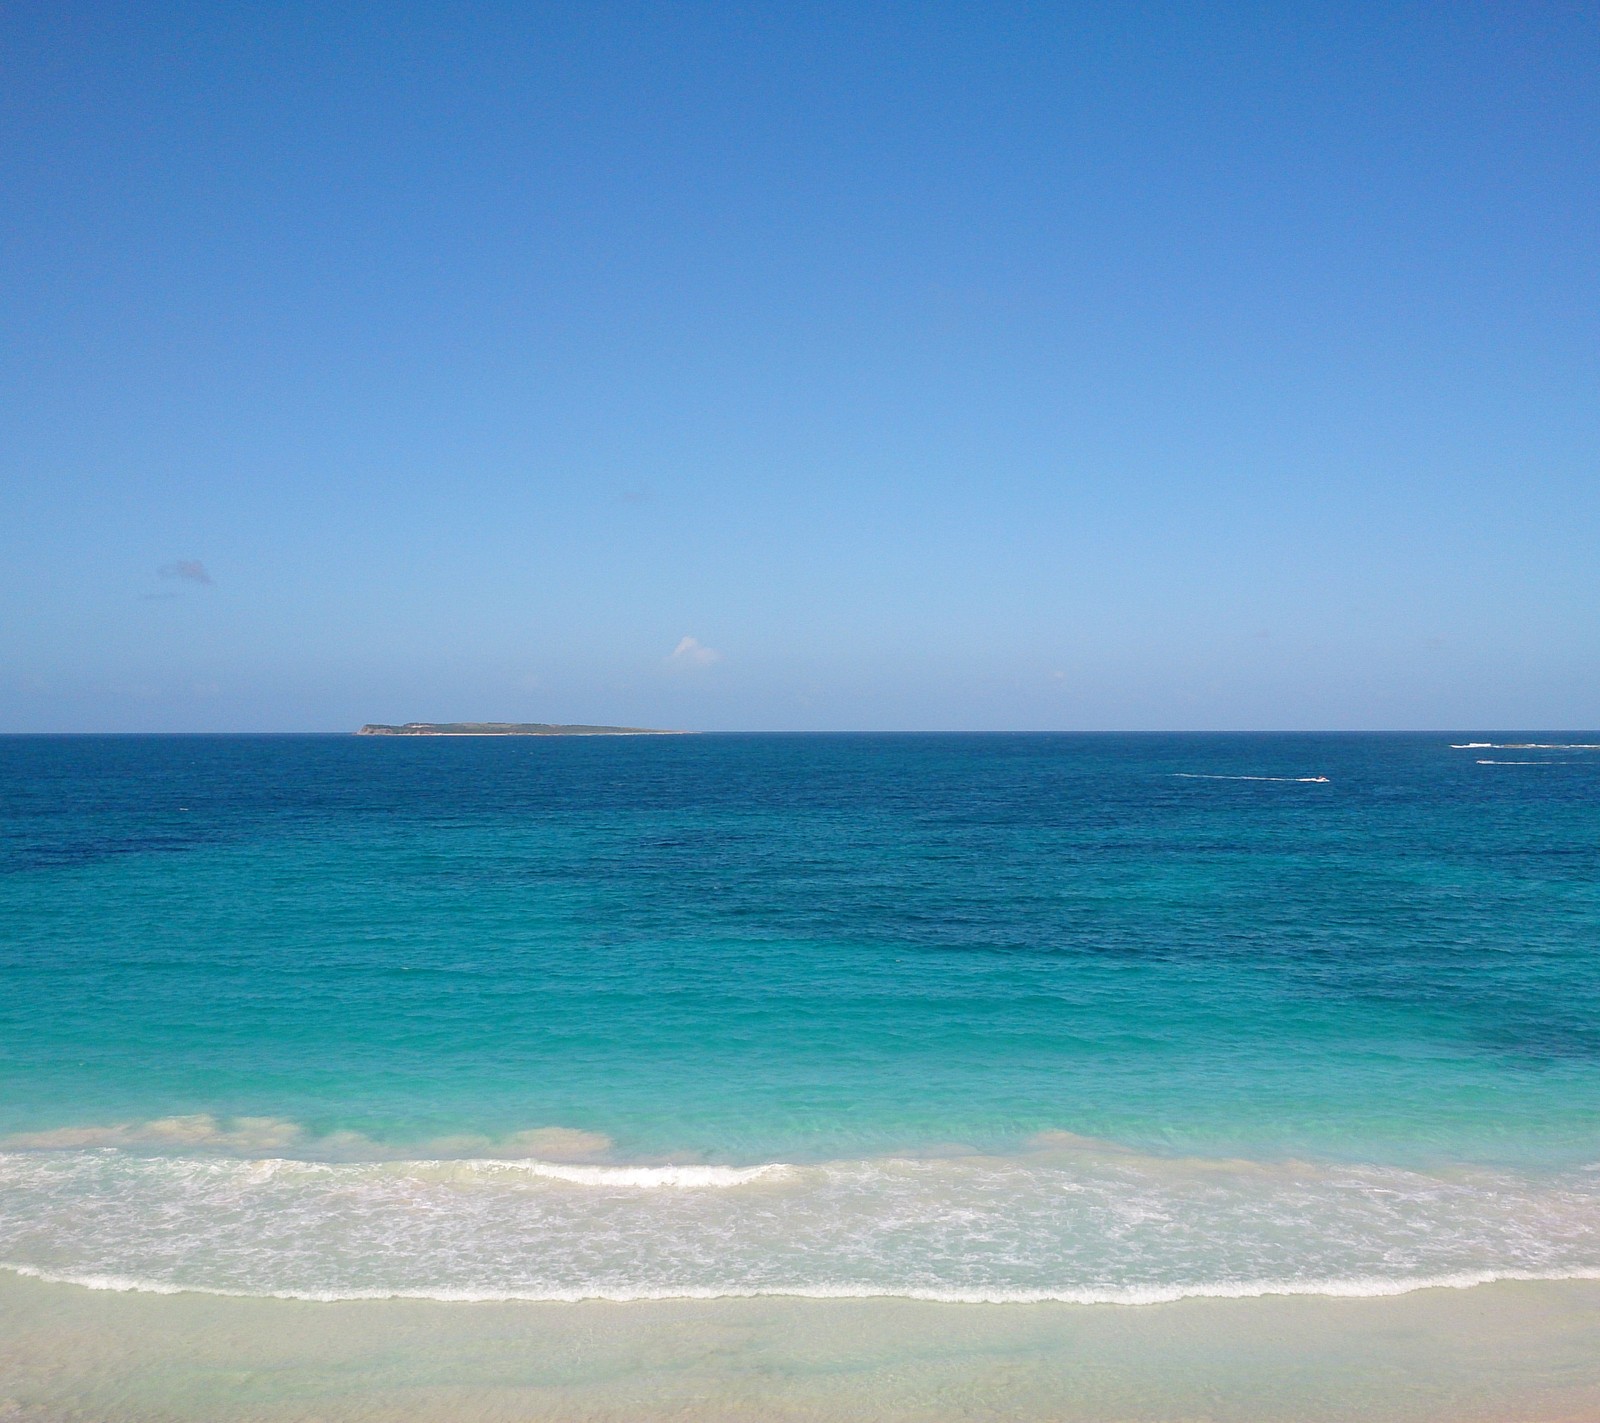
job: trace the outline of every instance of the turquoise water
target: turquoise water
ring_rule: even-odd
[[[1429,1280],[1600,1272],[1600,750],[1592,733],[1446,736],[744,736],[523,740],[314,737],[0,738],[0,1262],[63,1279],[260,1293],[571,1297],[774,1292],[1135,1299],[1279,1289],[1373,1294]]]

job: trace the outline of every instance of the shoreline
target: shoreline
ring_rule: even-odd
[[[688,736],[701,734],[690,730],[653,730],[562,732],[425,732],[389,731],[375,732],[359,730],[349,735],[398,739],[447,739],[454,738],[477,739],[553,739],[608,738],[647,736]]]
[[[1412,1277],[1290,1280],[1244,1280],[1183,1285],[1045,1290],[876,1286],[864,1283],[762,1288],[715,1287],[623,1290],[586,1289],[540,1292],[471,1287],[343,1289],[339,1290],[251,1289],[149,1279],[111,1273],[74,1273],[0,1260],[0,1275],[88,1292],[162,1297],[199,1296],[221,1299],[275,1301],[318,1306],[396,1302],[449,1305],[612,1306],[738,1303],[790,1301],[812,1304],[868,1304],[892,1302],[916,1305],[1009,1309],[1035,1307],[1143,1309],[1194,1302],[1296,1300],[1358,1301],[1395,1299],[1420,1293],[1475,1290],[1486,1286],[1600,1284],[1600,1271],[1479,1271]]]
[[[192,1294],[112,1293],[24,1278],[0,1274],[0,1418],[30,1421],[68,1417],[324,1423],[436,1423],[463,1418],[509,1420],[652,1418],[935,1421],[984,1418],[1134,1423],[1203,1418],[1219,1423],[1344,1423],[1377,1418],[1423,1423],[1552,1423],[1600,1415],[1600,1282],[1502,1283],[1381,1298],[1276,1297],[1131,1306],[1048,1304],[980,1305],[884,1300],[737,1299],[619,1303],[452,1303],[412,1300],[308,1302]]]
[[[356,736],[409,738],[428,737],[512,737],[545,738],[636,736],[669,736],[694,734],[686,730],[590,724],[483,722],[428,723],[414,722],[402,724],[366,723],[355,732]]]

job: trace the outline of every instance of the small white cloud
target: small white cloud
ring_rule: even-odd
[[[722,660],[722,653],[703,644],[697,639],[691,636],[684,636],[666,660],[669,665],[676,668],[696,668],[709,666]]]
[[[159,575],[164,578],[178,579],[192,582],[209,587],[213,581],[203,564],[198,560],[181,560],[159,568]]]

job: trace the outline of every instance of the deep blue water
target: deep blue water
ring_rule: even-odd
[[[1600,1138],[1600,753],[1596,734],[772,736],[475,740],[330,737],[0,737],[0,1124],[11,1202],[0,1257],[39,1268],[258,1289],[383,1290],[459,1278],[461,1289],[551,1292],[806,1287],[1063,1290],[1213,1281],[1246,1256],[1242,1279],[1404,1278],[1443,1271],[1573,1273],[1600,1265],[1593,1231]],[[337,1204],[380,1180],[360,1228],[380,1230],[398,1162],[451,1160],[450,1241],[373,1247]],[[325,1277],[224,1238],[215,1188],[255,1233],[275,1219],[365,1263]],[[608,1169],[637,1164],[783,1165],[789,1176],[629,1191]],[[311,1176],[278,1195],[226,1175],[275,1160],[305,1161]],[[512,1242],[557,1261],[543,1274],[484,1275]],[[857,1261],[817,1223],[855,1213],[875,1252]],[[510,1158],[567,1165],[498,1189],[481,1163]],[[1157,1218],[1211,1231],[1176,1253],[1139,1233]],[[926,1228],[885,1244],[873,1201]],[[1119,1227],[1103,1213],[1143,1191],[1149,1207]],[[87,1202],[118,1230],[102,1241],[81,1224]],[[1338,1256],[1350,1234],[1370,1236],[1368,1255]]]

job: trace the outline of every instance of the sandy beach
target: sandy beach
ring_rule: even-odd
[[[1149,1307],[932,1305],[905,1301],[740,1300],[622,1304],[459,1304],[412,1301],[313,1302],[96,1291],[0,1274],[0,1417],[9,1420],[323,1420],[617,1420],[656,1419],[1113,1420],[1450,1420],[1454,1423],[1551,1423],[1600,1417],[1600,1283],[1502,1284],[1367,1300],[1280,1298],[1190,1301]]]

